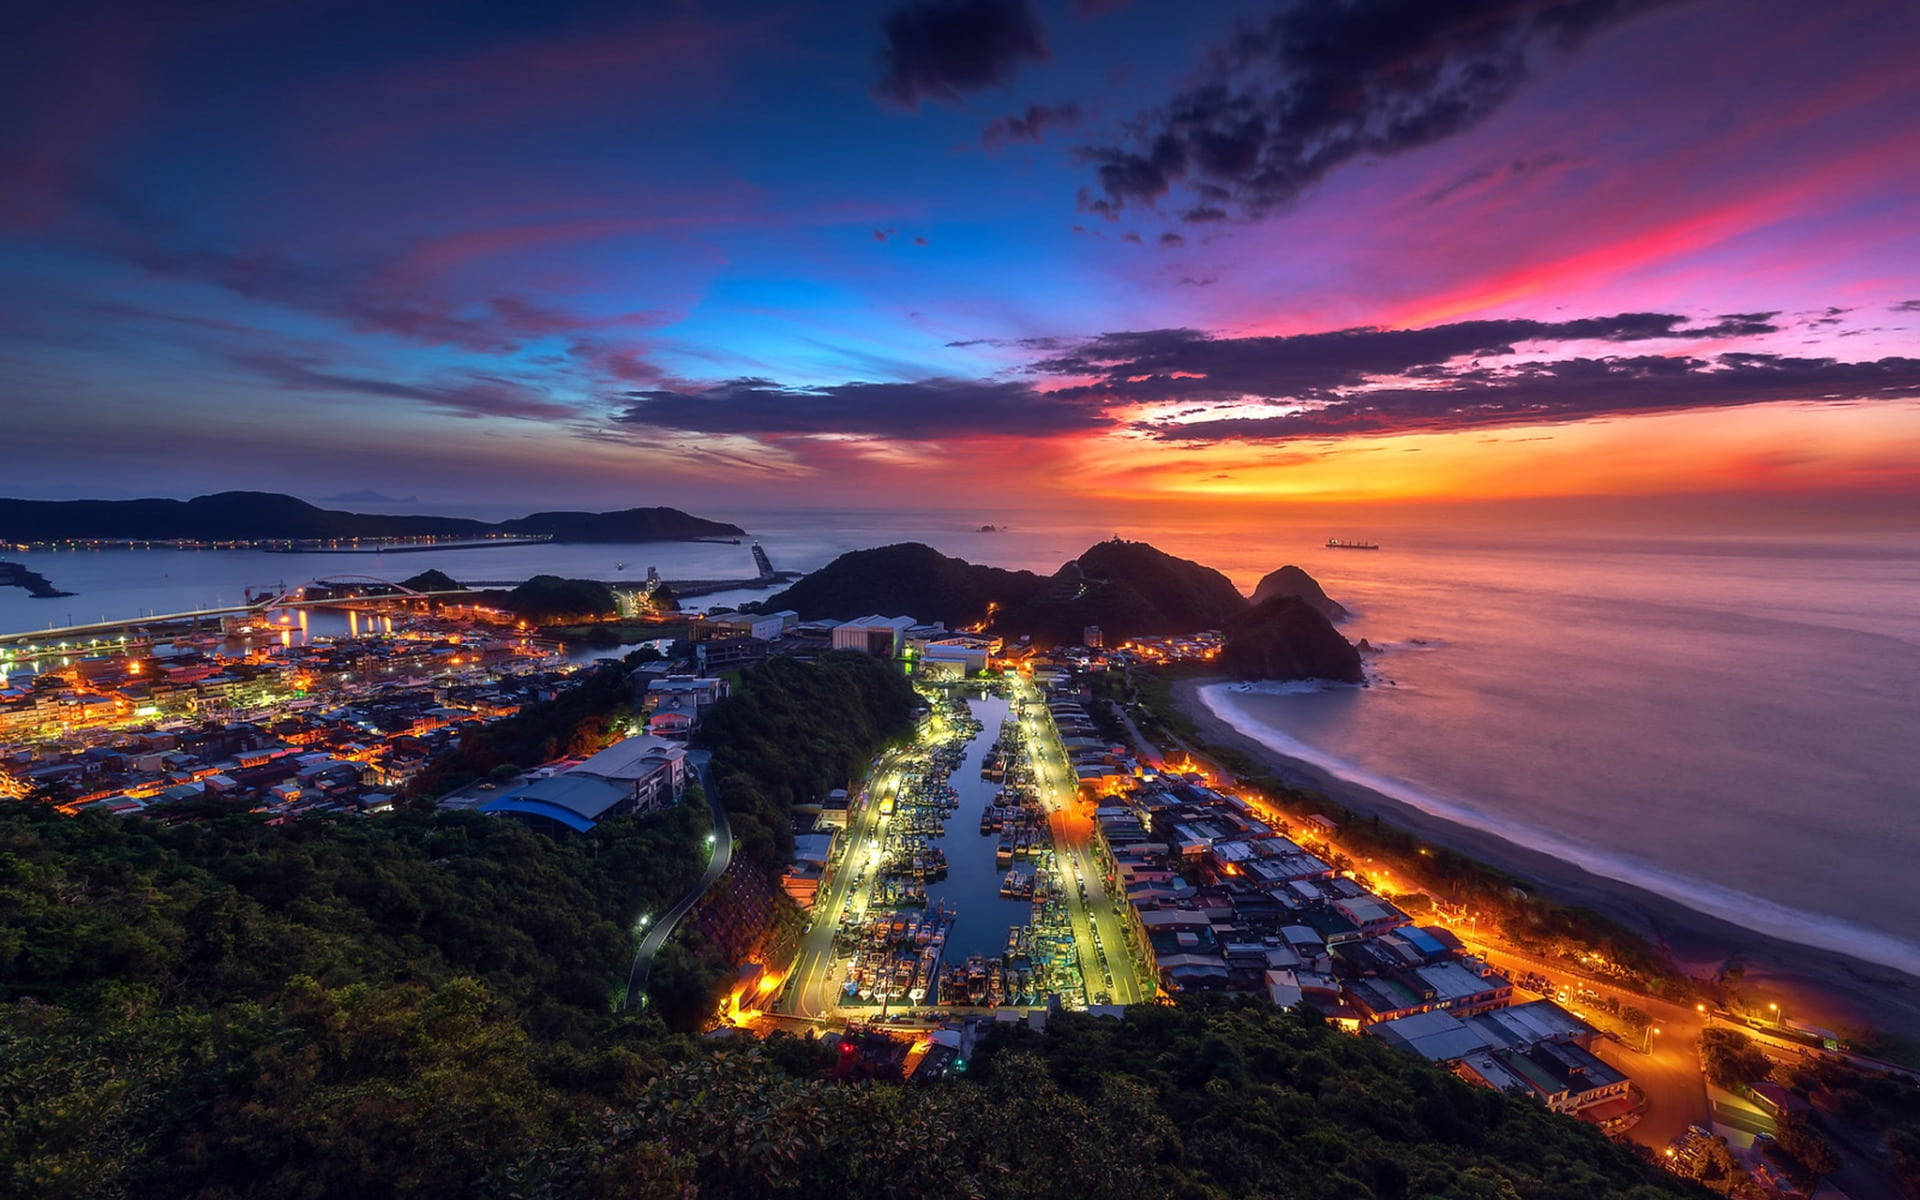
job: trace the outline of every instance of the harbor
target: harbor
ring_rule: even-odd
[[[948,1009],[1042,1006],[1052,997],[1077,1008],[1087,1002],[1065,896],[1032,765],[1026,758],[1017,701],[976,689],[971,693],[937,692],[927,739],[904,756],[896,771],[866,799],[874,814],[874,833],[849,846],[837,869],[853,872],[850,897],[836,919],[829,966],[836,1007],[900,1017],[917,1007]]]

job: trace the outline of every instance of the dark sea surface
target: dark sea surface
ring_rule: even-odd
[[[842,551],[914,539],[975,561],[1047,572],[1115,532],[1222,569],[1244,590],[1282,563],[1302,565],[1355,614],[1342,631],[1380,646],[1368,688],[1211,688],[1206,699],[1223,718],[1272,747],[1437,814],[1553,854],[1757,931],[1920,972],[1920,534],[1737,537],[1469,533],[1413,528],[1332,529],[1258,519],[1088,521],[1025,513],[788,511],[702,513],[747,527],[781,569],[812,570]],[[519,579],[538,572],[615,580],[658,567],[667,578],[751,577],[750,545],[743,544],[536,545],[410,554],[316,555],[150,550],[11,554],[76,596],[42,601],[0,588],[0,629],[11,630],[236,602],[245,588],[357,572],[399,579],[432,566],[461,579]],[[1327,550],[1327,536],[1377,538],[1379,552]],[[759,598],[765,591],[703,597],[708,604]]]

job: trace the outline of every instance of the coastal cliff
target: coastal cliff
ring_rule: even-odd
[[[1331,621],[1340,622],[1350,616],[1348,610],[1327,596],[1319,583],[1302,568],[1289,564],[1270,573],[1258,582],[1251,600],[1256,605],[1274,597],[1291,596],[1303,600]]]
[[[1337,632],[1329,619],[1301,597],[1273,596],[1226,623],[1226,640],[1219,659],[1224,669],[1242,678],[1285,681],[1319,678],[1357,684],[1364,679],[1359,652]]]

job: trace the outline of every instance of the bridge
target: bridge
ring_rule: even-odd
[[[119,644],[111,635],[122,632],[183,623],[197,626],[200,621],[232,616],[257,614],[279,609],[337,607],[370,603],[406,602],[472,594],[468,589],[419,591],[374,576],[352,575],[323,580],[317,579],[272,596],[254,599],[247,603],[1,634],[0,648],[16,647],[25,650],[86,650]],[[375,592],[341,593],[334,588],[377,587],[389,590]],[[305,593],[310,589],[325,589],[331,594],[309,598]]]

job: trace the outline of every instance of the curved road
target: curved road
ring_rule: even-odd
[[[637,950],[630,972],[624,1007],[631,1010],[644,1002],[645,988],[652,961],[682,918],[728,868],[731,859],[732,841],[730,826],[723,806],[708,777],[709,752],[702,751],[689,752],[689,760],[693,765],[710,806],[715,841],[709,864],[701,880],[659,920],[653,924]]]

